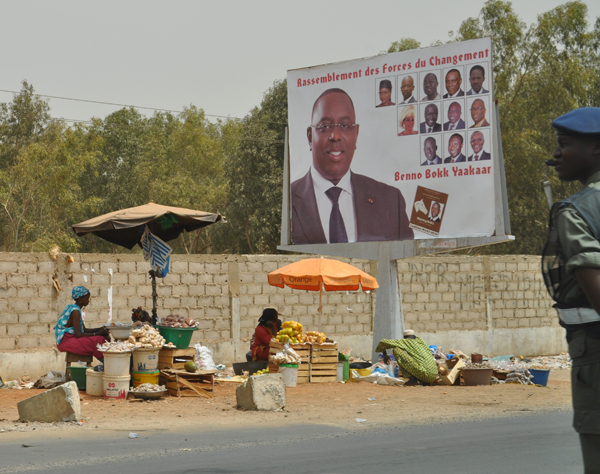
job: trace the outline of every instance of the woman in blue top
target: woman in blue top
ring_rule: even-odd
[[[103,353],[98,351],[96,346],[105,342],[109,333],[107,328],[103,327],[94,329],[85,327],[81,313],[83,308],[89,304],[91,296],[89,290],[82,286],[78,286],[72,289],[72,297],[75,301],[75,304],[69,304],[61,314],[55,327],[56,340],[58,350],[62,352],[69,352],[80,355],[92,355],[101,361],[103,358]]]

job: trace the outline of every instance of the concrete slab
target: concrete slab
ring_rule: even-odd
[[[278,411],[283,409],[286,404],[286,388],[281,374],[263,374],[265,375],[252,376],[236,390],[236,396],[238,407],[247,410]]]
[[[23,400],[17,403],[17,407],[20,419],[32,422],[59,422],[78,421],[81,419],[80,400],[79,392],[76,383],[71,381],[42,393]]]

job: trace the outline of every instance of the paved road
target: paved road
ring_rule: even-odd
[[[570,426],[571,414],[564,411],[541,415],[526,415],[507,419],[408,427],[351,431],[317,425],[305,425],[273,429],[210,431],[199,429],[192,432],[176,432],[156,430],[138,433],[138,439],[128,439],[129,432],[120,431],[102,432],[80,439],[60,439],[61,432],[47,432],[51,437],[36,435],[29,441],[12,442],[0,433],[0,473],[35,472],[67,474],[84,472],[88,474],[121,472],[136,474],[238,473],[279,474],[285,473],[314,474],[394,473],[403,472],[413,474],[448,473],[480,474],[513,473],[541,474],[556,473],[582,473],[578,439]]]

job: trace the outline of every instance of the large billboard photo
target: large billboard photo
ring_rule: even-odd
[[[486,38],[464,42],[288,71],[289,145],[291,228],[292,243],[296,245],[309,244],[491,236],[495,228],[495,196],[494,187],[495,159],[493,99],[491,39]]]

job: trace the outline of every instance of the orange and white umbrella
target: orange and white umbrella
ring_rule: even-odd
[[[372,291],[379,287],[376,279],[359,269],[349,264],[337,260],[321,258],[309,258],[285,266],[268,274],[268,284],[282,288],[286,286],[295,289],[300,289],[312,291],[319,291],[319,331],[320,333],[322,291],[323,287],[327,291],[357,291],[360,287],[364,291]]]

